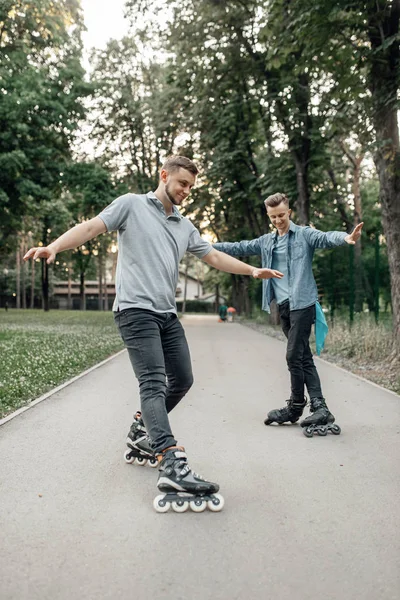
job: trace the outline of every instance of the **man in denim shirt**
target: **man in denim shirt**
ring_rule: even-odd
[[[277,193],[264,200],[268,215],[277,232],[267,234],[253,240],[233,243],[216,243],[213,248],[234,256],[261,256],[262,266],[278,270],[284,274],[284,278],[264,280],[262,308],[269,312],[272,299],[277,301],[283,331],[288,340],[286,358],[291,380],[291,395],[286,407],[270,411],[265,422],[266,426],[272,423],[297,422],[303,413],[306,402],[304,395],[304,384],[310,397],[310,410],[312,414],[300,423],[304,428],[311,425],[324,426],[334,422],[335,418],[328,409],[322,393],[320,379],[313,360],[309,342],[312,325],[315,321],[316,304],[318,297],[316,284],[312,271],[312,262],[314,250],[320,248],[331,248],[345,243],[354,244],[360,238],[363,223],[358,224],[350,235],[339,231],[323,232],[310,227],[297,226],[290,219],[291,212],[287,195]]]

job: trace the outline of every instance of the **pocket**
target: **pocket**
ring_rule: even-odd
[[[295,260],[303,258],[305,254],[305,249],[302,243],[300,242],[295,242],[293,243],[292,243],[290,248],[292,261],[293,260]]]

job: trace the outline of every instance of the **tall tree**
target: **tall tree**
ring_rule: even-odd
[[[92,131],[92,139],[97,140],[95,156],[100,156],[103,164],[114,171],[119,178],[124,178],[135,191],[145,192],[157,186],[159,169],[164,158],[173,151],[175,139],[179,131],[178,115],[179,111],[179,98],[172,94],[167,84],[169,73],[165,68],[144,58],[142,50],[134,38],[126,37],[119,41],[115,40],[110,41],[105,50],[95,52],[93,56],[93,81],[96,87],[90,124]]]
[[[380,183],[380,198],[382,210],[382,222],[387,244],[392,293],[394,360],[398,360],[400,353],[400,155],[398,113],[398,95],[400,87],[400,47],[399,36],[400,14],[400,0],[325,0],[319,4],[311,0],[305,0],[300,3],[293,2],[294,17],[291,34],[304,38],[308,37],[307,51],[309,56],[314,56],[328,72],[328,60],[331,65],[330,76],[343,89],[347,88],[350,93],[349,100],[359,106],[368,116],[373,125],[374,133],[373,147],[375,163]],[[359,91],[361,81],[365,81],[365,90]],[[330,51],[326,52],[328,39]]]
[[[40,213],[40,203],[51,199],[60,192],[61,173],[71,156],[71,140],[79,120],[83,114],[82,98],[89,90],[83,79],[83,70],[80,64],[81,50],[80,32],[83,23],[78,0],[32,0],[28,2],[21,0],[3,0],[0,4],[0,72],[1,90],[0,113],[0,208],[3,216],[0,225],[0,248],[7,252],[7,246],[15,245],[15,234],[19,231],[23,215]]]

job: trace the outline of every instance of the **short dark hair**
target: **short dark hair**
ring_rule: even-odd
[[[172,172],[182,168],[188,171],[194,175],[198,175],[199,171],[197,167],[193,161],[183,156],[175,155],[169,155],[166,160],[162,166],[162,170],[163,169],[169,172]]]
[[[274,194],[269,196],[264,202],[266,208],[269,207],[275,207],[282,203],[283,202],[289,209],[289,200],[287,196],[285,194],[281,193],[276,193]]]

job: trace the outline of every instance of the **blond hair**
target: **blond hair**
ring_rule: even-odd
[[[287,196],[285,194],[281,193],[276,193],[274,194],[269,196],[264,202],[266,208],[269,207],[275,207],[282,203],[284,203],[289,209],[289,200]]]

